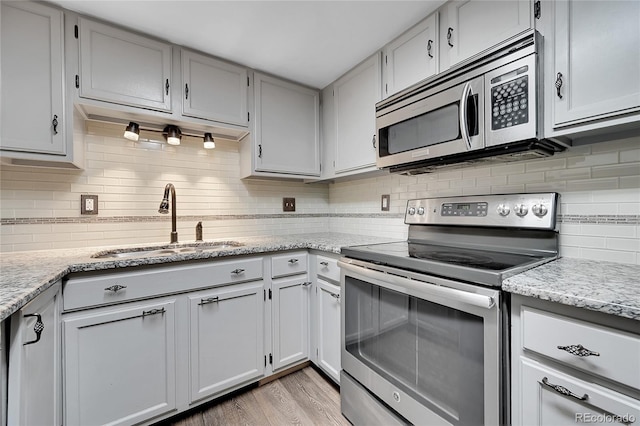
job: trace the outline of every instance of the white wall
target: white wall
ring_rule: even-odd
[[[176,186],[178,197],[178,230],[181,241],[193,241],[195,223],[203,221],[205,239],[333,231],[405,239],[407,228],[402,221],[406,200],[413,198],[493,193],[557,191],[561,194],[561,255],[640,264],[640,137],[577,147],[551,158],[491,166],[475,166],[416,176],[388,175],[327,185],[271,180],[240,180],[238,172],[239,157],[237,142],[218,141],[216,150],[203,150],[200,140],[188,138],[177,148],[161,142],[131,142],[122,138],[120,126],[92,124],[88,127],[86,141],[86,169],[78,171],[3,166],[0,170],[0,251],[29,250],[169,241],[170,218],[156,213],[165,184],[170,181]],[[80,194],[99,195],[99,216],[80,216]],[[281,213],[282,197],[296,197],[296,214]],[[381,194],[391,194],[391,212],[380,212]]]

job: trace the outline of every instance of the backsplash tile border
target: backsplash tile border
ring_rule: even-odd
[[[391,219],[404,218],[404,214],[393,213],[290,213],[288,214],[250,214],[228,215],[190,215],[178,216],[178,220],[185,221],[209,221],[232,220],[275,219],[300,218],[316,218],[320,217],[333,218],[382,218]],[[89,217],[51,217],[29,218],[6,218],[0,219],[0,226],[19,225],[66,224],[105,223],[126,223],[159,222],[169,221],[170,217],[158,216],[118,216],[98,217],[93,216]],[[559,223],[568,224],[605,224],[640,225],[640,215],[583,215],[561,214],[557,218]]]

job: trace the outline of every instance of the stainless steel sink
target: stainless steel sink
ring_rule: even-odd
[[[126,251],[127,250],[115,250],[103,252],[98,252],[90,257],[100,259],[115,258],[152,257],[163,256],[167,256],[179,254],[198,253],[198,252],[229,249],[242,246],[245,244],[234,241],[225,241],[221,242],[200,243],[182,247],[139,250],[134,249]]]

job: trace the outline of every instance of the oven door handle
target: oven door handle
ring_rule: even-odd
[[[496,302],[493,297],[478,294],[433,284],[425,281],[416,280],[392,274],[389,274],[339,261],[337,265],[345,270],[353,272],[366,278],[387,282],[397,285],[403,288],[414,290],[416,292],[444,298],[451,300],[486,309],[492,309]]]

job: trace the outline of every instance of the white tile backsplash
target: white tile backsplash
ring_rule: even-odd
[[[0,166],[0,214],[2,219],[29,218],[80,218],[80,194],[98,194],[100,218],[141,217],[143,221],[115,222],[12,224],[0,226],[0,251],[45,249],[169,241],[170,218],[159,220],[157,210],[165,184],[172,181],[178,190],[178,230],[181,241],[193,240],[197,215],[221,218],[202,220],[206,239],[329,231],[381,236],[401,240],[407,238],[407,228],[402,217],[408,198],[514,192],[559,192],[561,196],[561,213],[573,217],[570,223],[560,223],[561,255],[571,257],[600,258],[619,262],[638,263],[640,199],[640,136],[626,139],[576,147],[550,158],[491,166],[479,165],[415,176],[385,175],[330,184],[316,184],[271,180],[240,180],[238,144],[230,141],[217,141],[217,148],[210,151],[202,149],[200,140],[186,137],[180,147],[170,147],[160,142],[131,142],[120,137],[121,128],[114,126],[90,123],[86,137],[87,163],[83,171]],[[296,197],[296,216],[282,216],[282,197]],[[389,218],[380,213],[381,194],[391,194]],[[617,214],[636,218],[631,224],[609,223]]]

